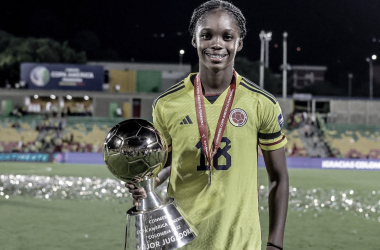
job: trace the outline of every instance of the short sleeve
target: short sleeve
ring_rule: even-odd
[[[168,147],[168,151],[169,153],[172,149],[172,140],[167,128],[165,121],[163,117],[162,107],[159,104],[161,103],[157,103],[157,105],[153,105],[153,115],[152,113],[153,118],[153,122],[156,129],[162,134],[166,141]]]
[[[278,149],[282,147],[287,143],[287,139],[281,130],[284,123],[284,119],[278,102],[274,103],[276,104],[271,103],[262,107],[261,125],[259,131],[258,135],[259,143],[260,148],[264,150],[270,151]]]

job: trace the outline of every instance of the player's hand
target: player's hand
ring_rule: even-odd
[[[128,182],[130,183],[126,183],[125,186],[131,194],[134,200],[133,201],[133,205],[138,207],[139,203],[138,201],[147,197],[145,189],[142,187],[138,188],[134,183]],[[160,184],[160,180],[157,176],[156,178],[156,184],[157,186]],[[142,179],[137,181],[138,182],[142,181]]]

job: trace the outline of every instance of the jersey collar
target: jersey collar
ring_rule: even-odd
[[[191,81],[191,77],[197,74],[198,73],[191,73],[184,79],[184,83],[187,94],[191,96],[194,100],[194,86],[192,82]],[[224,101],[228,91],[228,88],[227,88],[212,105],[219,105],[217,104],[223,105]],[[242,80],[242,76],[240,76],[236,71],[236,78],[237,76],[236,85],[236,90],[240,84],[241,80]],[[205,105],[207,104],[211,105],[211,104],[203,95]]]

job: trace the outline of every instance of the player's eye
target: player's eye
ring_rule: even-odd
[[[201,34],[201,38],[204,39],[210,39],[211,37],[212,36],[208,33],[203,33],[205,34]]]
[[[233,36],[231,35],[225,35],[224,38],[224,40],[232,40],[233,38]]]

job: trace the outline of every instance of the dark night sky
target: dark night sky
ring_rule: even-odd
[[[0,11],[0,28],[16,36],[48,37],[61,41],[68,40],[70,45],[75,48],[96,51],[87,53],[89,60],[104,59],[108,54],[102,51],[112,52],[121,61],[129,61],[133,58],[136,62],[178,62],[178,50],[185,49],[184,63],[197,63],[196,51],[191,47],[189,34],[187,30],[192,12],[202,1],[158,0],[120,1],[116,0],[102,1],[35,1],[21,1],[2,1]],[[351,71],[357,76],[367,76],[368,64],[364,58],[380,52],[380,0],[374,0],[234,0],[233,3],[241,9],[247,20],[248,34],[244,41],[244,48],[239,54],[253,60],[259,60],[260,46],[259,34],[260,30],[273,31],[273,39],[270,45],[270,66],[275,71],[279,71],[279,66],[282,62],[282,31],[289,32],[288,55],[290,64],[325,65],[329,67],[329,80],[339,82]],[[301,47],[301,51],[297,52],[296,47]],[[279,48],[273,47],[277,43]]]

